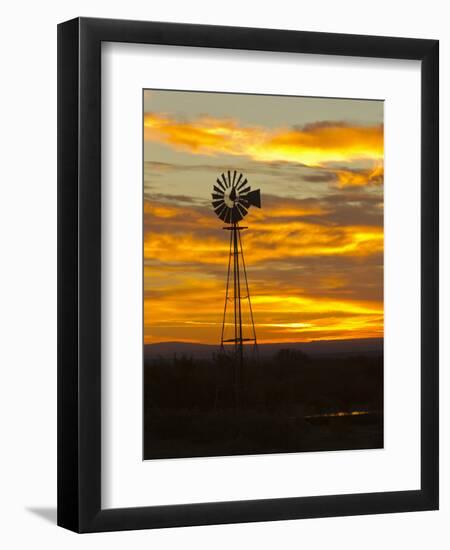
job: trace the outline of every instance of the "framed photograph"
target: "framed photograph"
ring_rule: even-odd
[[[58,26],[58,525],[79,532],[87,532],[427,510],[438,509],[438,41],[165,23],[78,18]]]

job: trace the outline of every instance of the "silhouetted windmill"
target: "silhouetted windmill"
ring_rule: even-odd
[[[234,355],[238,372],[236,384],[238,385],[244,359],[244,342],[253,342],[256,348],[257,342],[245,262],[240,232],[248,227],[239,226],[240,221],[247,215],[250,206],[261,208],[260,190],[252,190],[243,174],[234,170],[233,172],[222,173],[213,187],[212,205],[217,216],[227,224],[223,229],[230,231],[230,239],[225,300],[221,336],[221,349],[225,350],[224,344],[234,344]],[[233,304],[233,314],[234,337],[225,339],[225,330],[227,311],[229,302]],[[247,301],[250,320],[250,334],[244,334],[243,315],[243,300]]]

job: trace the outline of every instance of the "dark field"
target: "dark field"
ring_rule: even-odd
[[[313,451],[383,448],[383,352],[361,354],[308,355],[296,349],[279,349],[272,354],[264,354],[258,359],[247,358],[240,376],[239,390],[236,397],[234,364],[229,357],[214,352],[210,358],[185,355],[146,356],[144,363],[144,459]]]

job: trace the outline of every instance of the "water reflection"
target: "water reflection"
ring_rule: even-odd
[[[339,417],[358,416],[374,414],[370,411],[366,411],[364,410],[360,411],[354,410],[356,411],[342,411],[318,414],[305,416],[306,419],[320,418],[333,417]]]

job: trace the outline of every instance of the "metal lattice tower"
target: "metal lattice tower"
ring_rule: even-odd
[[[253,342],[256,349],[257,341],[243,249],[241,235],[241,231],[248,228],[238,224],[246,215],[251,205],[261,208],[260,190],[252,190],[243,174],[228,171],[219,177],[213,187],[212,199],[212,205],[218,217],[227,224],[223,229],[228,230],[230,235],[228,266],[224,309],[221,336],[221,349],[225,351],[226,344],[234,344],[234,356],[236,365],[238,369],[237,382],[239,386],[239,375],[242,370],[244,359],[244,342]],[[234,334],[233,338],[225,338],[226,317],[231,305],[232,310]],[[247,303],[250,321],[248,335],[245,332],[243,321],[243,301]]]

